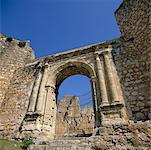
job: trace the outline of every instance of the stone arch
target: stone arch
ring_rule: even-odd
[[[28,124],[32,124],[34,121],[35,128],[42,134],[47,134],[48,136],[53,138],[55,136],[56,114],[57,107],[56,106],[56,97],[58,88],[63,81],[67,78],[73,75],[79,74],[87,76],[90,80],[91,83],[95,117],[95,125],[96,129],[102,125],[115,124],[118,122],[125,123],[127,115],[126,114],[125,107],[123,101],[123,97],[120,91],[121,91],[120,85],[117,74],[115,68],[112,56],[112,47],[100,51],[99,49],[94,53],[87,55],[86,51],[84,55],[80,55],[78,50],[75,54],[76,51],[66,53],[62,53],[58,55],[54,55],[55,61],[51,62],[45,60],[37,69],[37,74],[35,77],[34,83],[30,97],[30,101],[26,115],[24,120],[23,127],[22,131],[27,129],[32,130]],[[27,122],[31,120],[31,117],[33,122]],[[74,53],[71,57],[70,58],[71,53]],[[75,58],[76,53],[78,56]]]
[[[92,66],[89,64],[84,62],[76,61],[72,61],[65,63],[56,68],[56,70],[54,72],[56,83],[56,93],[61,83],[67,78],[73,75],[79,74],[87,76],[89,79],[90,77],[90,80],[95,77],[96,77],[96,74],[94,69],[93,66]]]
[[[94,128],[96,127],[99,121],[98,122],[99,117],[98,119],[96,111],[97,100],[95,95],[97,94],[94,85],[92,83],[92,79],[96,78],[96,75],[95,70],[93,66],[93,65],[90,64],[86,62],[78,61],[71,61],[64,63],[58,66],[53,73],[53,76],[55,76],[55,86],[56,100],[58,95],[58,90],[62,82],[69,77],[73,75],[74,75],[78,74],[83,75],[89,78],[90,80],[91,89],[92,93],[92,98],[94,114],[95,114],[94,116],[95,120],[94,124]]]

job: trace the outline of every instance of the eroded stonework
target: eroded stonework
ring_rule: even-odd
[[[44,136],[53,139],[55,136],[56,114],[57,110],[56,99],[59,87],[63,80],[72,75],[77,74],[81,74],[87,76],[90,80],[92,88],[94,109],[94,114],[95,121],[94,128],[100,127],[102,125],[106,125],[118,123],[126,124],[128,119],[123,95],[115,64],[114,64],[112,52],[113,50],[112,41],[106,43],[89,46],[50,56],[36,60],[14,71],[14,75],[6,93],[5,98],[2,103],[1,108],[1,117],[5,118],[7,119],[1,119],[1,130],[3,135],[8,134],[5,130],[8,130],[9,134],[12,132],[14,137],[17,134],[12,131],[15,131],[20,138],[24,137],[28,135],[35,137],[40,136]],[[4,47],[6,42],[11,44],[12,46],[12,42],[16,43],[15,47],[19,46],[16,40],[7,38],[1,38],[2,47]],[[26,48],[26,44],[20,48],[22,49]],[[14,111],[14,117],[10,114]],[[6,125],[8,121],[8,127]],[[11,129],[9,132],[9,128]]]
[[[58,105],[57,113],[56,118],[56,132],[55,132],[57,137],[66,136],[83,136],[92,135],[94,128],[94,124],[95,124],[93,108],[92,106],[87,106],[87,104],[84,108],[80,108],[80,103],[78,97],[72,96],[66,96],[61,100],[59,100]]]
[[[93,136],[100,135],[106,142],[106,136],[101,134],[99,131],[104,128],[107,136],[109,134],[108,127],[119,126],[118,134],[119,138],[128,133],[127,128],[132,120],[133,124],[137,126],[137,121],[141,121],[142,126],[145,125],[150,129],[150,124],[151,114],[150,71],[150,44],[151,40],[150,29],[150,0],[124,0],[115,13],[116,18],[120,28],[122,36],[117,39],[83,47],[38,59],[34,59],[34,55],[28,41],[19,41],[12,38],[0,35],[0,137],[19,138],[23,138],[27,136],[31,136],[36,139],[43,138],[48,140],[56,138],[57,102],[56,98],[58,94],[58,89],[61,83],[67,78],[72,75],[79,74],[87,76],[90,80],[93,96],[93,107],[95,121],[94,125]],[[146,143],[148,149],[151,145],[148,141],[150,138],[150,130],[144,129],[143,133],[136,127],[136,132],[131,134],[136,135],[137,139],[146,136],[146,141],[141,141],[139,146],[143,147],[144,143]],[[115,135],[113,135],[108,139],[106,144],[116,146],[118,142],[111,138]],[[127,144],[127,137],[131,139],[131,137],[127,136],[123,139],[123,143]],[[112,127],[112,133],[116,134],[116,129]],[[127,130],[123,129],[124,126]]]

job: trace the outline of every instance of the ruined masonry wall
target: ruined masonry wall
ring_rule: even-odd
[[[18,131],[21,124],[27,111],[29,100],[30,95],[34,79],[34,75],[35,73],[34,68],[28,67],[24,67],[26,68],[21,68],[16,71],[11,81],[10,80],[10,85],[5,95],[5,101],[2,102],[0,113],[0,136],[6,136],[10,135],[12,136],[16,136],[17,132]]]
[[[144,120],[151,119],[151,102],[150,104],[151,97],[150,88],[151,90],[150,83],[150,76],[151,78],[150,70],[150,66],[151,36],[150,28],[151,22],[149,21],[150,17],[150,8],[151,0],[124,0],[120,7],[115,13],[116,18],[122,34],[121,40],[126,41],[122,46],[117,48],[114,52],[114,56],[115,62],[117,66],[118,73],[121,79],[122,84],[125,97],[128,107],[130,119],[139,120]]]
[[[23,116],[26,110],[27,104],[27,102],[29,98],[29,93],[32,82],[31,82],[34,78],[33,73],[34,75],[34,69],[29,67],[25,67],[26,64],[29,63],[34,60],[34,54],[32,50],[28,45],[27,42],[24,47],[19,47],[19,41],[12,39],[11,41],[7,41],[7,37],[6,39],[1,33],[0,38],[0,136],[5,136],[12,133],[17,134],[13,132],[19,127]]]
[[[6,92],[10,83],[11,77],[12,79],[15,70],[22,67],[26,64],[30,62],[34,59],[34,54],[32,50],[28,45],[27,42],[25,46],[25,47],[18,47],[19,41],[12,39],[13,40],[9,42],[1,33],[0,38],[0,106],[5,96],[5,92]]]
[[[55,133],[57,137],[62,136],[69,135],[67,136],[76,135],[74,136],[78,135],[91,134],[93,133],[94,126],[95,124],[93,108],[92,106],[85,106],[84,108],[80,108],[80,103],[78,97],[74,96],[65,96],[64,98],[58,101],[58,105],[56,121],[56,126]]]
[[[99,136],[93,136],[85,138],[80,137],[78,138],[72,138],[75,140],[72,140],[71,136],[69,139],[48,141],[44,146],[43,141],[41,141],[34,145],[31,145],[29,149],[32,150],[43,150],[48,149],[55,150],[56,148],[60,148],[64,150],[69,149],[67,150],[72,150],[76,148],[78,150],[95,150],[93,149],[100,150],[149,150],[151,147],[151,122],[148,121],[144,122],[138,121],[140,122],[135,123],[131,121],[129,125],[113,125],[106,127],[101,127],[99,130]]]

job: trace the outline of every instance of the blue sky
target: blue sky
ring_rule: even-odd
[[[34,49],[36,57],[37,58],[60,52],[71,49],[99,42],[113,39],[119,37],[120,33],[114,16],[114,12],[118,7],[122,0],[0,0],[1,9],[0,14],[0,28],[3,33],[7,36],[12,36],[17,39],[24,40],[31,40],[31,47]],[[82,93],[86,93],[90,90],[90,86],[89,82],[87,78],[82,76],[74,76],[65,80],[60,87],[60,94],[66,94],[71,95],[76,93],[76,95],[82,95]],[[78,86],[79,83],[84,83]]]

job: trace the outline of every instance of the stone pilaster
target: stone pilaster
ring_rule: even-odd
[[[42,76],[41,69],[39,69],[38,73],[34,82],[33,88],[32,91],[30,98],[30,100],[28,101],[30,101],[28,109],[28,112],[34,112],[35,110],[36,103],[38,94],[39,87],[41,82]]]
[[[99,54],[96,54],[96,66],[98,79],[98,83],[100,92],[101,100],[101,104],[108,104],[109,102],[108,103],[108,98],[106,84],[104,74],[103,62],[104,61],[100,60]]]
[[[99,107],[101,118],[101,125],[107,125],[123,123],[122,124],[128,123],[127,122],[126,110],[124,104],[122,100],[123,98],[121,92],[120,86],[114,64],[111,52],[112,48],[110,46],[109,48],[101,53],[103,56],[104,63],[104,67],[106,75],[105,77],[107,82],[107,90],[109,95],[111,95],[109,103],[107,105],[101,104]]]
[[[117,102],[119,102],[119,99],[118,94],[116,81],[114,76],[113,65],[112,61],[113,61],[112,59],[111,48],[108,48],[108,50],[103,52],[102,55],[103,53],[104,58],[106,73],[107,73],[108,85],[111,96],[111,101],[112,103]]]
[[[36,111],[37,113],[42,114],[43,112],[43,108],[45,103],[46,97],[46,88],[45,88],[47,80],[48,74],[48,68],[49,70],[48,65],[45,65],[44,68],[44,70],[41,83],[39,91],[38,100],[37,99]]]
[[[45,104],[43,109],[42,124],[42,130],[44,134],[49,135],[49,137],[54,137],[55,133],[55,126],[56,114],[57,110],[55,109],[57,109],[56,104],[55,86],[53,85],[48,85],[46,86],[47,92]]]

